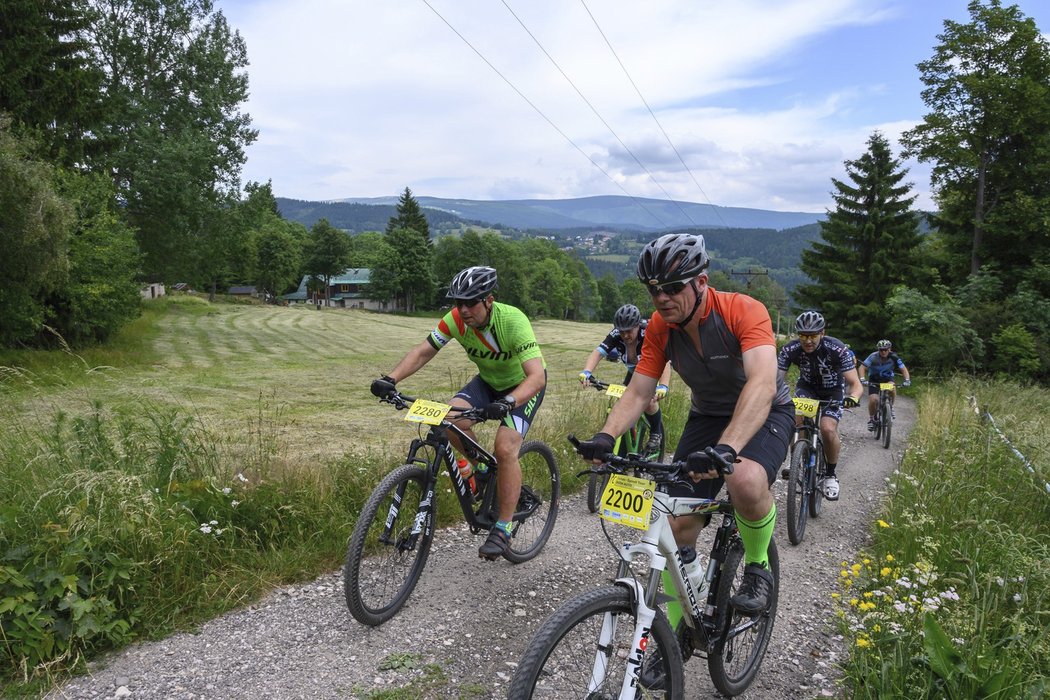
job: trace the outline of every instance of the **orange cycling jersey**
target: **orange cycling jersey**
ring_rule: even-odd
[[[667,361],[692,390],[692,411],[707,415],[732,415],[746,380],[742,356],[747,350],[764,345],[776,346],[769,313],[760,302],[747,295],[717,291],[709,286],[698,326],[700,340],[699,349],[679,325],[666,323],[658,312],[653,314],[648,326],[641,359],[635,371],[658,380]],[[785,382],[779,379],[773,405],[790,404],[790,393]]]

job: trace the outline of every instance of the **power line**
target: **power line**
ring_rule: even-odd
[[[580,0],[581,3],[626,76],[640,99],[647,109],[663,135],[705,200],[713,210],[725,228],[730,228],[722,217],[716,205],[712,203],[679,152],[632,78],[629,72],[621,60],[584,0]]]
[[[434,8],[428,0],[420,0],[443,22],[501,78],[513,90],[556,131],[564,138],[582,155],[589,161],[638,206],[656,220],[664,228],[670,227],[658,215],[651,211],[635,197],[632,195],[565,133],[541,110],[530,100],[447,20]]]
[[[637,164],[660,189],[664,194],[695,227],[697,225],[685,209],[670,194],[633,152],[566,73],[536,37],[507,3],[506,0],[501,0],[502,3],[519,24],[575,91],[578,95],[633,159]]]

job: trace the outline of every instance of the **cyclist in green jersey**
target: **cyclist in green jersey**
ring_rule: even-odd
[[[395,391],[396,383],[409,377],[425,365],[453,338],[458,342],[478,369],[478,374],[451,399],[450,404],[457,407],[485,406],[486,418],[500,421],[495,438],[494,453],[499,465],[497,488],[499,507],[499,519],[478,551],[482,559],[495,560],[508,549],[513,516],[521,488],[521,468],[517,453],[543,399],[546,383],[546,367],[530,322],[523,312],[515,307],[494,301],[493,293],[497,288],[497,272],[492,267],[476,266],[464,269],[453,278],[447,296],[455,302],[452,310],[444,316],[426,339],[407,353],[391,372],[372,383],[371,390],[375,396],[384,397]],[[458,423],[473,439],[472,420]],[[457,449],[463,450],[454,434],[448,435]]]

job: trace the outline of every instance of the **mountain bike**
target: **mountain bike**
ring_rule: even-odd
[[[896,384],[892,381],[879,383],[878,405],[875,417],[875,440],[882,440],[884,449],[889,449],[893,419],[893,391]]]
[[[618,437],[614,443],[613,453],[620,456],[626,456],[630,454],[640,454],[647,444],[650,434],[650,427],[646,416],[644,412],[633,427],[626,433]],[[591,473],[588,480],[587,495],[587,504],[589,512],[594,513],[598,511],[600,498],[609,476]],[[588,378],[589,385],[600,391],[604,391],[610,398],[608,403],[606,416],[611,410],[613,405],[624,393],[626,386],[618,384],[610,384],[600,381],[592,376]],[[659,461],[663,459],[665,448],[665,438],[661,435],[658,452],[646,455],[649,459]]]
[[[440,468],[444,465],[454,487],[453,491],[472,534],[488,534],[498,518],[497,478],[499,466],[494,456],[453,422],[459,420],[484,421],[484,408],[459,408],[395,393],[380,401],[408,411],[404,419],[418,424],[419,436],[412,440],[405,463],[387,474],[372,492],[359,515],[349,543],[344,570],[344,593],[351,615],[364,625],[377,626],[394,616],[408,600],[420,577],[431,550],[437,513],[437,485]],[[554,527],[560,503],[560,474],[552,450],[540,441],[526,441],[519,451],[522,475],[521,491],[514,516],[509,550],[502,557],[513,563],[522,563],[535,557],[547,543]],[[459,472],[448,433],[457,435],[467,458],[478,465],[473,475],[478,489],[476,495]]]
[[[772,632],[779,594],[779,561],[775,542],[770,542],[767,556],[775,580],[769,610],[751,617],[732,608],[730,602],[743,577],[745,553],[729,498],[717,499],[672,497],[656,489],[656,485],[686,481],[686,472],[717,468],[728,474],[733,470],[711,448],[683,462],[664,464],[639,457],[608,455],[604,464],[593,469],[611,477],[603,495],[602,526],[618,564],[613,584],[579,594],[565,602],[542,624],[528,644],[510,686],[509,700],[526,700],[533,697],[582,698],[682,698],[684,690],[683,662],[695,654],[706,658],[714,686],[725,695],[739,695],[752,683],[760,667]],[[719,513],[723,519],[715,531],[709,558],[697,584],[690,582],[686,566],[672,533],[669,518],[698,517],[709,519]],[[660,605],[670,599],[660,589],[662,572],[669,570],[674,589],[666,592],[681,604],[684,614],[678,629],[673,631]],[[617,545],[606,528],[606,520],[644,530],[638,543]]]
[[[797,397],[793,399],[796,415],[802,416],[802,423],[796,430],[790,453],[790,460],[787,472],[788,485],[787,494],[787,527],[789,540],[792,545],[798,545],[803,539],[808,517],[818,518],[822,510],[823,496],[820,485],[826,474],[826,461],[823,442],[819,428],[819,417],[826,410],[839,405],[839,401]]]

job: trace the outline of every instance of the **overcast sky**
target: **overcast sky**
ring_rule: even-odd
[[[821,212],[831,207],[831,177],[844,178],[843,160],[859,158],[872,131],[881,130],[899,154],[898,135],[925,115],[916,63],[930,58],[945,19],[969,21],[964,0],[218,0],[215,4],[247,41],[251,97],[246,107],[260,136],[249,149],[243,180],[272,181],[276,196],[315,200],[398,195],[407,185],[418,196],[478,199],[551,199],[613,194],[788,211]],[[919,206],[930,209],[928,166],[908,162]],[[1022,0],[1016,3],[1046,33],[1050,24],[1050,1]]]

